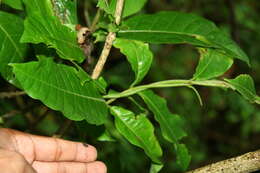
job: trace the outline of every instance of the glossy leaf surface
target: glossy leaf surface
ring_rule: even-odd
[[[24,24],[25,26],[25,30],[21,39],[22,42],[31,43],[44,43],[50,47],[54,48],[62,59],[75,60],[81,63],[85,58],[83,52],[77,44],[76,37],[76,32],[67,27],[61,23],[52,10],[51,0],[24,0],[25,6],[26,4],[27,17]]]
[[[10,80],[12,75],[12,73],[11,68],[7,65],[10,63],[16,63],[21,62],[24,60],[27,47],[26,44],[21,44],[19,41],[23,31],[23,22],[21,18],[12,14],[0,11],[0,63],[0,72],[3,77],[8,80]]]
[[[225,73],[232,65],[233,64],[233,60],[232,58],[227,56],[224,54],[219,52],[214,49],[200,49],[200,58],[198,66],[197,66],[195,74],[193,75],[193,79],[198,80],[205,80],[220,76],[221,75]]]
[[[167,43],[171,44],[186,43],[192,44],[196,46],[209,47],[218,49],[228,55],[232,57],[237,58],[249,63],[249,60],[247,56],[237,45],[237,44],[217,28],[215,24],[201,17],[195,15],[178,12],[170,11],[172,12],[161,12],[156,14],[148,15],[141,15],[133,17],[128,20],[123,24],[121,29],[118,34],[119,37],[130,39],[139,40],[150,43],[158,43],[160,44]]]
[[[128,110],[121,107],[116,106],[112,106],[114,107],[111,107],[111,113],[114,115],[115,119],[115,125],[118,131],[132,144],[142,148],[145,152],[154,162],[159,163],[160,163],[160,159],[159,159],[162,155],[162,151],[160,146],[154,134],[154,128],[152,124],[146,116],[141,114],[137,116],[132,112]]]
[[[76,69],[65,65],[55,63],[49,58],[41,60],[40,62],[32,62],[20,64],[12,64],[14,73],[24,89],[28,95],[35,99],[39,99],[46,105],[51,108],[55,110],[61,111],[66,117],[72,120],[86,120],[90,123],[99,125],[105,122],[107,114],[107,106],[105,102],[95,87],[93,82],[89,81],[82,85],[80,79],[78,78]]]
[[[148,0],[140,0],[136,1],[132,0],[125,0],[125,2],[122,16],[125,17],[129,16],[136,13],[141,10],[147,1]],[[105,2],[108,0],[99,0],[98,4],[98,8],[99,7],[106,11],[105,12],[109,14],[114,15],[114,14],[116,7],[117,0],[111,0],[111,2],[109,3]]]
[[[126,56],[128,61],[131,65],[133,72],[134,70],[135,76],[135,81],[133,82],[132,86],[140,82],[145,76],[148,72],[151,66],[153,59],[153,55],[151,51],[149,49],[149,45],[142,42],[138,41],[123,39],[116,39],[114,43],[113,44],[115,47],[120,49],[121,53],[122,53]]]

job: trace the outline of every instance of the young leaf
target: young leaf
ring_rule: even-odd
[[[200,51],[200,58],[198,66],[197,66],[195,74],[193,75],[193,79],[196,80],[205,80],[220,76],[221,75],[223,74],[232,66],[233,62],[233,61],[232,57],[230,57],[214,49],[199,49]]]
[[[161,164],[152,164],[150,168],[150,169],[149,173],[156,173],[160,172],[160,171],[163,167],[163,165]]]
[[[141,15],[133,17],[126,21],[122,27],[118,34],[119,37],[136,40],[140,40],[145,42],[162,44],[163,43],[177,44],[180,43],[187,43],[202,47],[209,47],[219,49],[229,56],[237,58],[246,62],[249,64],[249,60],[247,56],[237,45],[237,44],[233,41],[216,27],[215,24],[205,19],[195,15],[176,12],[170,11],[172,12],[161,12],[156,14],[148,15]]]
[[[74,24],[72,25],[78,24],[77,13],[77,1],[75,0],[70,1],[68,0],[51,0],[53,5],[53,8],[55,15],[59,17],[60,21],[64,24]]]
[[[153,55],[149,48],[148,44],[138,41],[123,39],[116,39],[114,43],[112,44],[117,48],[119,48],[121,52],[125,55],[126,55],[127,59],[131,65],[132,68],[135,74],[135,80],[132,85],[132,86],[135,85],[141,81],[145,76],[149,70],[153,60]]]
[[[6,4],[15,9],[19,10],[23,10],[22,1],[23,0],[2,0],[2,3]],[[0,3],[1,5],[1,0]]]
[[[66,59],[71,60],[75,60],[81,63],[85,58],[83,52],[77,44],[76,37],[76,32],[72,30],[64,25],[62,25],[58,18],[54,14],[50,0],[24,0],[25,6],[26,4],[27,17],[24,24],[25,26],[25,30],[21,38],[21,42],[26,43],[33,43],[37,44],[40,43],[44,43],[53,48],[55,48],[60,57]]]
[[[150,90],[146,90],[139,93],[138,93],[142,98],[153,113],[155,117],[156,121],[158,121],[162,130],[163,137],[170,142],[175,143],[176,143],[185,136],[186,136],[186,132],[182,129],[184,124],[183,120],[179,115],[173,114],[170,112],[167,106],[166,100],[160,97],[155,94]]]
[[[16,63],[21,62],[24,60],[27,47],[27,46],[28,45],[19,43],[19,40],[22,34],[23,30],[23,21],[20,17],[4,12],[0,11],[0,51],[0,72],[3,77],[7,80],[10,80],[12,77],[12,73],[11,68],[7,65],[10,63]]]
[[[253,79],[248,75],[244,74],[242,75],[240,75],[234,79],[225,79],[228,83],[232,85],[243,97],[251,102],[255,102],[257,101],[257,97],[256,93]]]
[[[179,144],[175,145],[177,156],[176,160],[178,165],[179,165],[182,170],[183,171],[187,170],[188,167],[190,163],[191,159],[191,158],[190,154],[189,154],[187,149],[185,145],[183,144]]]
[[[140,0],[136,1],[132,0],[125,0],[125,2],[122,16],[125,17],[129,16],[136,13],[141,10],[147,1],[148,0]],[[108,4],[106,1],[108,0],[99,0],[97,6],[101,8],[107,13],[113,15],[115,11],[116,7],[117,0],[110,0],[112,1]]]
[[[152,161],[156,163],[160,163],[160,159],[159,159],[162,155],[162,151],[160,146],[154,134],[154,128],[152,124],[147,117],[141,114],[142,115],[135,116],[134,113],[121,107],[116,106],[112,106],[114,107],[111,107],[111,112],[115,117],[115,125],[118,131],[132,144],[142,148],[145,152],[152,160]]]
[[[41,100],[44,104],[51,108],[55,110],[61,111],[67,118],[74,120],[82,120],[86,119],[90,124],[94,124],[99,125],[104,123],[106,119],[107,113],[107,106],[105,102],[95,87],[93,82],[86,82],[84,86],[81,83],[80,79],[78,78],[76,69],[65,65],[59,64],[54,63],[51,58],[47,58],[42,60],[39,62],[32,62],[20,64],[12,64],[13,70],[18,80],[21,84],[26,93],[33,98]]]

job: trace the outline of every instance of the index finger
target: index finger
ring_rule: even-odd
[[[63,161],[88,162],[95,161],[97,157],[97,153],[96,148],[90,145],[86,146],[85,147],[82,143],[69,141],[56,138],[38,136],[25,133],[14,130],[8,129],[0,129],[0,137],[7,134],[10,138],[11,142],[8,147],[13,146],[15,150],[24,155],[27,161],[31,162],[35,161]]]

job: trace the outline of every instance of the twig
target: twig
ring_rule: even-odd
[[[116,10],[114,15],[115,17],[115,21],[116,25],[119,25],[120,23],[123,10],[124,4],[124,0],[117,0]]]
[[[107,58],[109,54],[114,40],[115,40],[116,36],[117,35],[113,32],[109,32],[109,34],[107,35],[105,44],[101,54],[92,74],[92,79],[97,79],[100,75],[106,62]],[[120,23],[121,18],[124,2],[124,0],[117,0],[117,4],[116,9],[114,16],[115,18],[115,22],[118,26]]]
[[[248,173],[260,170],[260,150],[258,150],[254,152],[250,152],[240,156],[229,159],[215,163],[211,164],[201,168],[199,168],[195,170],[187,172],[188,173]]]
[[[235,10],[235,5],[233,1],[234,0],[226,0],[225,3],[226,1],[226,5],[229,10],[228,9],[229,13],[229,21],[231,29],[231,34],[233,39],[234,39],[238,44],[240,40],[239,39],[239,34],[237,28],[237,24]]]
[[[16,91],[14,92],[1,92],[0,95],[0,99],[6,98],[10,98],[19,96],[27,94],[23,91]]]
[[[94,18],[90,27],[91,32],[94,32],[96,30],[96,26],[98,22],[100,17],[101,11],[102,10],[98,9],[96,14]]]
[[[90,27],[91,26],[91,22],[88,10],[88,6],[87,1],[84,1],[84,15],[87,26]]]
[[[97,79],[100,75],[106,62],[108,56],[110,52],[113,42],[114,41],[116,37],[115,33],[111,32],[110,32],[106,38],[106,41],[104,47],[97,63],[92,74],[92,79]]]

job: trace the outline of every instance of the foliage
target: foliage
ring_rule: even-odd
[[[89,140],[103,149],[100,156],[107,164],[112,173],[120,168],[120,172],[148,172],[153,173],[160,172],[184,171],[188,169],[190,164],[197,163],[207,158],[207,145],[199,140],[199,134],[208,130],[203,129],[202,114],[206,115],[206,121],[212,121],[223,117],[217,116],[220,112],[224,112],[227,123],[242,122],[241,134],[246,136],[252,131],[260,131],[258,126],[250,123],[260,122],[259,111],[253,103],[260,104],[260,97],[256,94],[259,88],[255,87],[254,81],[257,71],[252,74],[253,78],[244,71],[235,70],[241,66],[244,70],[250,64],[254,70],[260,69],[259,62],[253,58],[249,63],[249,57],[229,35],[225,26],[218,27],[211,21],[198,15],[172,10],[165,11],[158,9],[156,13],[142,14],[147,11],[152,12],[144,5],[152,5],[155,9],[157,0],[149,2],[145,0],[136,1],[126,0],[123,9],[121,24],[117,26],[115,22],[116,0],[83,1],[57,0],[17,0],[13,1],[3,0],[4,5],[0,12],[0,72],[4,81],[0,81],[8,90],[12,90],[16,87],[24,91],[29,97],[17,97],[16,104],[22,111],[13,112],[11,119],[6,120],[6,112],[12,112],[15,106],[10,101],[0,100],[0,116],[4,126],[13,128],[12,124],[18,124],[17,128],[34,132],[40,132],[50,135],[56,133],[65,120],[73,120],[73,128],[68,130],[67,138],[85,141]],[[116,38],[113,43],[112,53],[101,77],[96,80],[92,79],[90,73],[97,62],[97,58],[103,46],[104,38],[110,32],[115,32]],[[86,21],[93,24],[91,36],[87,42],[91,42],[96,39],[92,56],[85,57],[84,52],[85,47],[77,43],[76,23],[85,24],[81,16],[77,17],[78,11],[84,6]],[[236,11],[240,23],[246,18],[244,13],[251,9],[244,9],[243,5],[238,4]],[[245,26],[257,31],[257,23],[246,21]],[[96,15],[85,12],[95,9],[96,5],[100,8]],[[201,103],[206,102],[204,107],[198,106],[192,90]],[[182,6],[182,1],[177,1],[170,5]],[[222,145],[219,150],[225,152],[230,149]],[[27,108],[23,105],[28,105],[31,110],[30,115],[26,114]],[[226,94],[223,90],[209,89],[204,87],[212,87],[225,89]],[[251,50],[250,55],[256,56],[256,50]],[[194,62],[194,57],[199,57],[198,63]],[[247,102],[240,98],[238,94],[242,96]],[[244,7],[253,8],[249,4]],[[189,1],[184,4],[193,4]],[[250,117],[250,114],[258,115]],[[121,57],[125,56],[127,61]],[[32,113],[39,116],[34,117]]]

